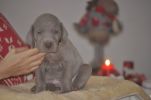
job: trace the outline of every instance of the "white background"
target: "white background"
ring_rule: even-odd
[[[151,44],[150,46],[151,40],[151,6],[151,0],[116,0],[120,8],[120,13],[119,18],[122,22],[124,26],[124,28],[123,33],[116,37],[113,37],[109,45],[106,46],[105,51],[105,57],[111,59],[112,63],[121,71],[122,69],[122,65],[123,61],[127,60],[131,60],[134,61],[135,65],[135,71],[139,72],[144,73],[151,79]],[[73,22],[78,22],[82,16],[85,12],[86,2],[89,0],[0,0],[0,12],[2,12],[22,38],[25,40],[25,36],[36,17],[43,13],[51,13],[55,15],[62,21],[69,33],[69,37],[75,46],[76,46],[80,53],[86,63],[88,63],[92,60],[93,56],[93,48],[89,43],[88,41],[78,35],[72,26]]]

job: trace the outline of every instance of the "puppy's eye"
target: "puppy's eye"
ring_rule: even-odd
[[[40,35],[41,33],[42,35],[42,31],[41,31],[36,32]]]
[[[54,34],[58,34],[60,32],[58,30],[54,30]]]

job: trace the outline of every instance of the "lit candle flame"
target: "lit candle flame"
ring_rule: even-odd
[[[111,64],[110,60],[108,59],[105,60],[105,65],[108,66]]]

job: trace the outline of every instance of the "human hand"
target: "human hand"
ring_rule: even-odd
[[[3,60],[1,60],[0,65],[0,79],[5,78],[12,76],[15,76],[29,73],[38,68],[38,67],[41,63],[44,58],[45,53],[40,53],[38,49],[34,48],[35,49],[29,49],[26,47],[21,47],[23,48],[19,48],[13,49],[7,54]]]

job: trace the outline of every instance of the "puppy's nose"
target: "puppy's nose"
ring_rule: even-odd
[[[47,49],[48,47],[48,49],[52,47],[52,42],[45,42],[44,44]]]

